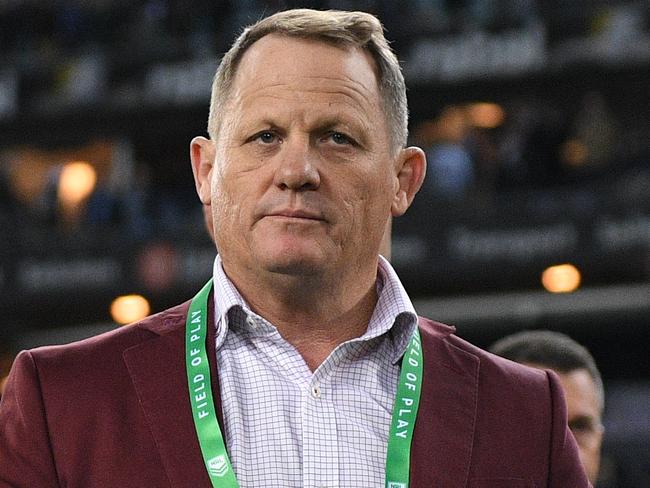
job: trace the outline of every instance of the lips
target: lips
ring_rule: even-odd
[[[267,217],[282,217],[287,218],[320,221],[324,220],[321,214],[305,210],[299,209],[283,209],[281,210],[276,210],[268,214],[267,213]]]
[[[275,198],[271,198],[261,202],[257,205],[253,217],[255,222],[267,219],[272,219],[290,224],[291,222],[300,223],[333,223],[332,218],[334,214],[330,209],[328,203],[316,198],[318,195],[305,195],[302,199],[293,198],[288,201],[284,195],[279,195]]]

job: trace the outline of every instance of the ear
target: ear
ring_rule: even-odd
[[[211,186],[212,170],[214,166],[215,152],[214,142],[204,137],[196,137],[191,141],[190,150],[190,155],[196,190],[200,200],[205,205],[211,205]]]
[[[415,147],[409,147],[400,151],[398,158],[397,173],[398,187],[393,200],[391,208],[392,216],[397,217],[405,213],[423,183],[426,172],[426,157],[422,149]]]

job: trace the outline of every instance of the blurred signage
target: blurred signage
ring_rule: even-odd
[[[584,25],[588,27],[575,35],[565,34],[550,42],[547,35],[547,29],[554,29],[553,24],[545,25],[540,22],[531,22],[530,27],[492,32],[478,29],[456,36],[449,36],[437,39],[422,38],[414,41],[405,57],[404,71],[408,81],[421,83],[434,82],[448,82],[530,74],[547,68],[560,69],[586,63],[601,66],[638,65],[650,63],[650,37],[643,11],[636,5],[612,5],[585,14]]]
[[[421,294],[444,293],[449,291],[470,292],[482,290],[524,289],[538,284],[539,275],[546,267],[565,262],[577,263],[585,272],[587,285],[633,282],[650,279],[650,201],[642,205],[603,200],[602,206],[592,208],[590,213],[573,212],[568,205],[563,215],[542,218],[537,212],[516,212],[505,204],[488,213],[448,212],[430,202],[429,211],[409,213],[394,222],[392,262],[410,290]],[[616,205],[618,209],[616,213],[607,209]]]
[[[544,68],[546,55],[546,38],[544,26],[540,24],[533,27],[494,34],[481,31],[475,31],[465,35],[436,40],[428,39],[416,42],[408,53],[404,67],[405,75],[410,82],[447,81],[508,75],[520,75]]]
[[[0,118],[7,118],[12,116],[16,113],[18,106],[18,76],[15,70],[5,70],[0,72]]]
[[[592,20],[592,30],[586,35],[561,40],[553,47],[550,61],[553,66],[558,67],[588,62],[599,65],[608,65],[612,66],[641,64],[650,62],[650,35],[647,30],[644,13],[640,5],[613,5],[603,9]]]
[[[74,290],[83,290],[112,287],[119,283],[122,277],[122,268],[118,260],[108,257],[84,258],[70,260],[35,259],[22,262],[18,264],[16,273],[18,282],[23,291],[30,293],[41,292],[58,292]]]
[[[600,248],[604,250],[614,250],[638,246],[646,246],[650,251],[650,215],[639,215],[623,219],[607,219],[597,224],[595,228],[595,239]]]
[[[213,77],[218,63],[216,59],[208,59],[210,60],[193,61],[171,64],[157,64],[149,68],[146,74],[144,87],[146,100],[152,103],[167,103],[186,104],[209,99]]]
[[[447,235],[447,246],[454,258],[482,261],[498,260],[502,259],[516,261],[529,260],[541,257],[576,251],[578,244],[578,230],[571,222],[548,226],[526,227],[502,230],[493,229],[485,230],[472,229],[467,227],[452,227]]]

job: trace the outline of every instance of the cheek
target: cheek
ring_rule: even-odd
[[[352,227],[352,232],[362,234],[364,239],[376,235],[383,234],[383,227],[390,212],[391,196],[391,186],[388,180],[381,180],[370,175],[365,175],[353,182],[350,190],[344,199],[345,209]]]
[[[371,174],[359,181],[359,192],[360,198],[365,208],[365,213],[370,214],[380,214],[385,211],[387,216],[390,208],[390,204],[392,200],[393,188],[393,182],[389,176],[380,177],[376,174]]]
[[[224,233],[232,233],[235,229],[237,223],[241,220],[239,216],[241,212],[240,203],[242,198],[237,198],[237,194],[236,190],[232,185],[224,184],[225,179],[221,178],[213,185],[212,192],[212,204],[215,229],[215,233],[221,235]],[[235,235],[229,237],[237,237],[238,233]]]
[[[215,234],[220,234],[226,236],[223,240],[233,240],[239,246],[249,245],[251,237],[250,232],[254,225],[255,214],[260,202],[264,199],[265,193],[268,189],[268,176],[262,172],[242,171],[233,172],[225,168],[213,179],[212,196],[212,201],[214,218]]]

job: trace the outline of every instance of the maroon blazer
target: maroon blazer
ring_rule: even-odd
[[[46,347],[23,352],[16,358],[0,407],[0,487],[41,488],[107,488],[210,487],[196,437],[189,404],[184,359],[184,325],[189,302],[129,326],[70,345]],[[574,440],[566,425],[565,404],[557,378],[553,374],[530,369],[491,355],[454,336],[452,328],[420,318],[425,370],[420,409],[414,432],[411,465],[411,488],[497,488],[581,488],[589,486],[578,459]],[[220,416],[220,397],[215,366],[212,360],[213,392]],[[214,358],[214,325],[208,339],[210,358]],[[209,324],[215,321],[209,312]]]

